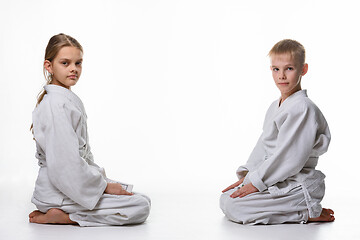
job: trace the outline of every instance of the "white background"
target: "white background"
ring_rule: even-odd
[[[330,126],[332,141],[328,152],[320,158],[318,167],[327,175],[327,194],[323,203],[341,202],[345,198],[360,199],[353,191],[358,180],[359,158],[359,70],[360,37],[358,33],[360,18],[356,1],[307,0],[295,1],[234,1],[193,0],[171,1],[108,1],[50,1],[0,0],[0,102],[1,106],[0,129],[0,186],[24,190],[29,201],[38,169],[35,157],[35,146],[29,129],[37,95],[45,81],[42,72],[45,48],[50,37],[61,32],[74,36],[84,47],[83,72],[79,82],[72,90],[83,100],[87,111],[91,146],[96,162],[105,168],[109,177],[134,184],[134,190],[150,195],[163,194],[210,193],[219,196],[222,189],[235,181],[235,170],[241,164],[245,163],[260,133],[265,112],[271,102],[280,96],[272,80],[267,53],[276,42],[285,38],[296,39],[306,47],[309,71],[303,79],[303,88],[308,90],[309,97],[320,107]]]

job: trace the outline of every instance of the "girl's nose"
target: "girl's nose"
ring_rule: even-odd
[[[72,72],[76,72],[77,71],[77,67],[74,63],[73,65],[72,63],[70,71]]]

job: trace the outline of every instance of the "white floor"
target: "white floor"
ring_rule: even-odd
[[[27,216],[34,208],[29,199],[31,195],[31,189],[26,186],[26,190],[21,191],[21,186],[14,185],[10,188],[1,186],[0,211],[2,215],[0,219],[0,240],[18,239],[17,240],[28,239],[45,240],[52,239],[128,239],[154,240],[169,239],[173,240],[180,239],[219,239],[223,240],[234,239],[272,239],[281,240],[296,239],[319,240],[343,239],[345,240],[360,239],[360,228],[358,222],[358,214],[353,213],[354,206],[358,203],[358,197],[348,197],[335,202],[335,197],[329,196],[325,199],[333,199],[333,201],[324,201],[324,205],[331,207],[336,211],[336,219],[335,223],[289,224],[270,226],[244,226],[230,222],[224,217],[218,206],[219,193],[215,192],[186,193],[182,192],[176,193],[151,193],[152,203],[152,211],[146,223],[141,225],[120,227],[111,227],[83,228],[76,226],[42,225],[28,223]],[[4,196],[8,196],[11,201],[5,201]]]

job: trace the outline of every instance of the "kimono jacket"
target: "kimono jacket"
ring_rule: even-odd
[[[103,193],[107,185],[106,177],[104,170],[94,163],[88,140],[87,124],[86,122],[87,118],[82,101],[71,91],[63,87],[55,85],[48,85],[44,87],[47,93],[41,102],[33,112],[33,133],[36,144],[36,156],[40,167],[33,194],[33,198],[45,203],[60,206],[65,198],[69,198],[80,205],[90,210],[95,207]]]
[[[260,192],[267,190],[274,196],[279,196],[288,194],[294,188],[301,186],[303,190],[310,217],[317,216],[322,209],[318,209],[320,205],[315,203],[312,196],[317,199],[321,200],[324,195],[325,188],[324,181],[325,175],[319,171],[315,169],[319,156],[327,151],[331,138],[328,125],[323,115],[319,109],[307,96],[306,90],[301,90],[289,96],[279,107],[279,99],[271,104],[266,114],[262,133],[246,164],[238,168],[237,173],[239,178],[245,177],[244,184],[251,182]]]

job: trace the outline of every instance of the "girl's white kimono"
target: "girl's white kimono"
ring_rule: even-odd
[[[315,169],[319,156],[327,151],[330,141],[330,133],[326,120],[319,109],[307,96],[306,90],[302,90],[290,95],[279,107],[279,100],[273,102],[267,111],[263,127],[263,132],[258,141],[246,164],[238,168],[237,173],[238,179],[245,177],[244,184],[251,183],[260,191],[241,198],[231,198],[230,196],[237,188],[228,191],[221,195],[220,205],[225,215],[232,221],[245,224],[275,224],[287,222],[307,222],[308,218],[319,217],[322,210],[321,201],[325,193],[324,174]]]
[[[40,167],[33,195],[32,201],[40,211],[45,213],[52,208],[58,208],[69,214],[70,219],[82,226],[119,225],[140,223],[145,221],[149,214],[150,202],[149,198],[143,195],[137,194],[131,196],[103,194],[108,182],[114,182],[107,178],[103,169],[94,163],[88,140],[87,125],[87,118],[82,101],[71,91],[60,86],[52,85],[46,85],[45,89],[47,93],[33,112],[33,132],[37,150],[36,155]]]

